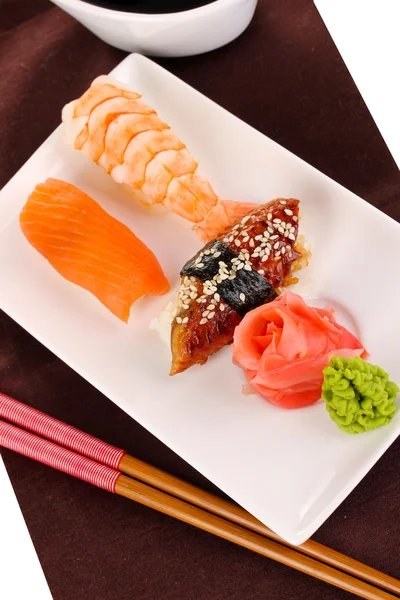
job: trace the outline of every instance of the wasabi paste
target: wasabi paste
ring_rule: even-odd
[[[332,357],[329,366],[324,369],[324,381],[322,387],[322,397],[332,420],[344,431],[351,434],[361,433],[388,424],[391,420],[396,411],[396,395],[400,390],[396,384],[390,381],[388,374],[382,369],[365,361],[359,357],[347,359],[339,357]]]

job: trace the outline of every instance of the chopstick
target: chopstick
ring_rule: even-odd
[[[389,591],[400,594],[400,581],[310,540],[295,550],[243,509],[227,501],[199,489],[179,479],[130,456],[124,451],[95,438],[0,393],[0,415],[8,420],[21,425],[81,453],[73,452],[4,422],[0,421],[0,444],[92,483],[191,524],[297,569],[366,598],[378,598],[393,597],[363,582],[335,570],[330,565]],[[124,476],[118,471],[122,471],[175,495],[170,495]],[[198,506],[185,503],[182,499]],[[314,557],[326,563],[317,562]],[[247,532],[242,526],[252,530]],[[88,459],[80,455],[85,453]]]

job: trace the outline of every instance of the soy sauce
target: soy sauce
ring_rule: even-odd
[[[191,10],[203,6],[210,4],[217,0],[131,0],[84,0],[85,2],[105,8],[121,11],[146,14],[160,14],[173,13]]]

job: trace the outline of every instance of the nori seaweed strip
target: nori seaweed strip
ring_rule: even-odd
[[[207,244],[193,257],[186,263],[180,272],[181,276],[193,276],[203,281],[210,280],[218,273],[219,267],[219,262],[224,261],[229,269],[231,265],[231,260],[237,256],[237,254],[231,250],[222,242],[218,240],[213,240]],[[196,263],[196,259],[200,258],[200,262]],[[205,254],[206,251],[210,251],[210,254]],[[203,267],[199,267],[198,264],[203,264]],[[211,254],[212,249],[215,252]],[[217,253],[217,257],[215,257],[215,253]]]
[[[261,274],[254,270],[249,271],[244,269],[235,272],[235,280],[226,279],[216,285],[218,292],[223,300],[242,317],[248,312],[259,306],[276,298],[277,294],[275,290]],[[193,276],[203,281],[211,280],[218,274],[219,268],[219,262],[223,261],[227,266],[229,271],[232,267],[232,259],[239,256],[229,248],[222,242],[218,240],[214,240],[209,243],[191,259],[186,263],[181,271],[182,276]],[[245,297],[244,301],[239,297],[242,293]],[[204,253],[209,250],[209,254]],[[200,259],[197,263],[196,259]]]
[[[249,271],[242,269],[236,272],[236,276],[234,280],[225,279],[217,286],[218,292],[223,300],[242,317],[248,312],[259,306],[275,299],[278,296],[275,290],[262,275],[253,270]],[[244,293],[245,299],[244,302],[239,296]]]

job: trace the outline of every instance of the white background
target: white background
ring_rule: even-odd
[[[36,600],[51,600],[51,595],[41,568],[25,523],[3,463],[0,457],[0,580],[1,584],[0,597],[4,600],[20,600],[25,599]]]
[[[398,166],[400,167],[400,83],[399,76],[400,42],[399,30],[400,14],[400,0],[315,0],[316,5],[338,49]]]

